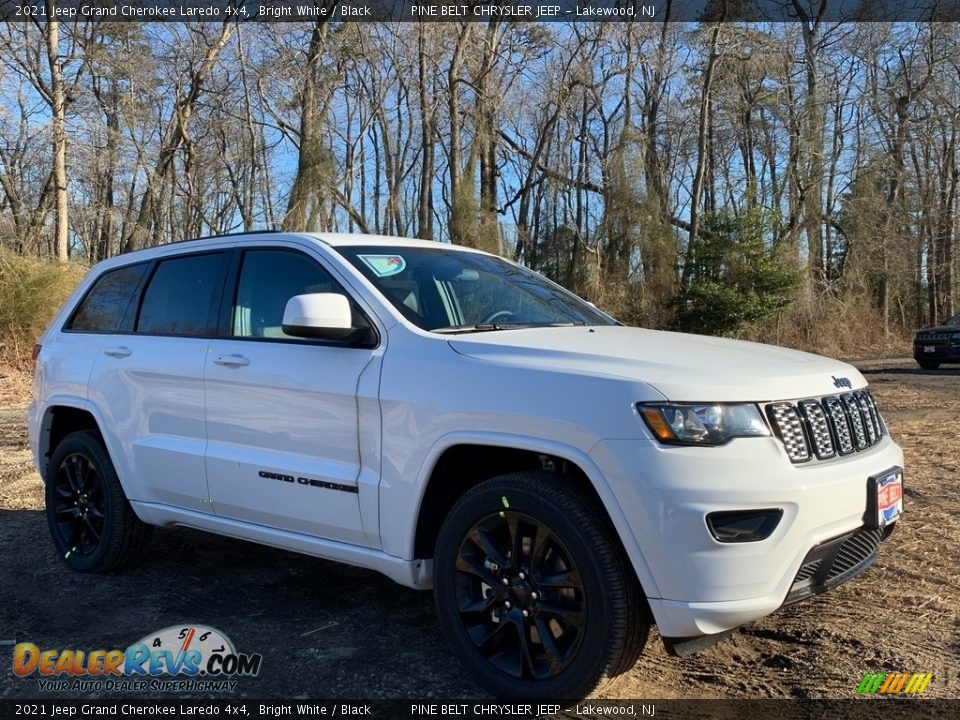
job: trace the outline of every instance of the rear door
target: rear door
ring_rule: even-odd
[[[207,358],[206,381],[207,455],[206,468],[213,510],[220,516],[354,544],[365,544],[358,497],[360,465],[357,390],[361,376],[374,363],[375,348],[349,346],[344,343],[299,339],[284,334],[280,325],[288,299],[298,294],[332,292],[349,295],[314,258],[296,249],[274,247],[237,250],[235,277],[220,337],[212,342]],[[354,322],[366,322],[357,309]]]
[[[90,382],[90,398],[106,416],[106,426],[118,435],[127,495],[131,500],[162,503],[201,512],[211,513],[206,483],[204,457],[206,443],[203,377],[206,353],[215,330],[224,281],[227,255],[225,250],[217,250],[165,257],[151,263],[130,325],[110,336],[102,346]]]
[[[150,262],[141,262],[105,271],[97,278],[66,322],[55,341],[44,346],[42,359],[44,378],[49,380],[46,395],[87,398],[90,376],[102,348],[115,335],[132,331],[136,306],[136,297],[149,266]]]

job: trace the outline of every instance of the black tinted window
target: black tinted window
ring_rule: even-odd
[[[232,324],[232,336],[283,339],[297,339],[282,332],[282,320],[287,301],[297,295],[315,293],[343,293],[339,286],[323,268],[311,259],[299,253],[279,250],[263,250],[245,252],[238,286]]]
[[[129,331],[131,327],[123,327],[126,313],[147,267],[147,262],[107,271],[96,281],[79,306],[69,326],[70,330],[82,332],[106,332]]]
[[[214,297],[219,291],[222,281],[221,272],[223,260],[223,253],[217,253],[176,258],[160,262],[146,289],[139,316],[137,327],[137,332],[177,335],[205,335],[212,333],[211,310]]]

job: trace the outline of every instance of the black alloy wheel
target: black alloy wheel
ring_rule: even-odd
[[[446,515],[437,539],[433,567],[434,594],[439,621],[458,657],[484,687],[498,697],[531,700],[578,700],[632,667],[642,651],[651,624],[649,608],[615,530],[595,493],[582,479],[551,472],[539,471],[510,474],[484,481],[468,490]]]
[[[91,429],[71,433],[64,437],[53,451],[47,467],[45,495],[47,520],[54,546],[61,559],[72,569],[82,572],[106,572],[127,566],[138,558],[149,536],[151,528],[138,519],[126,497],[109,454],[99,434]]]
[[[550,528],[540,520],[520,512],[504,510],[486,516],[471,528],[460,547],[456,564],[457,607],[463,626],[482,656],[495,667],[516,678],[543,680],[556,676],[569,665],[583,641],[587,615],[583,581],[569,551]]]
[[[85,557],[94,554],[99,547],[103,537],[105,521],[105,503],[102,480],[90,458],[78,452],[73,452],[62,459],[52,480],[54,499],[54,531],[58,534],[59,544],[66,548],[68,553]]]

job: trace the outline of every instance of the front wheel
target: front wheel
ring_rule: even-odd
[[[438,537],[434,566],[435,600],[440,621],[458,655],[486,688],[499,697],[525,699],[580,699],[595,689],[602,681],[627,671],[640,655],[649,630],[649,613],[636,577],[597,499],[568,477],[543,471],[502,476],[485,482],[468,491],[447,515]]]
[[[54,546],[65,563],[73,569],[82,572],[105,572],[127,566],[138,557],[147,539],[150,528],[136,517],[123,491],[109,455],[98,433],[91,431],[77,431],[66,436],[52,453],[48,467],[45,494],[47,520]]]
[[[917,362],[922,369],[929,370],[934,370],[939,368],[941,363],[934,361],[930,361],[918,360]]]

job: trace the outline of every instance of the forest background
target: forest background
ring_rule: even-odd
[[[0,355],[21,364],[52,313],[91,264],[119,253],[198,236],[268,228],[401,235],[476,247],[517,260],[578,293],[628,324],[749,338],[848,357],[883,353],[908,354],[907,334],[958,312],[957,191],[960,180],[960,23],[835,23],[814,12],[790,23],[688,22],[624,23],[447,22],[175,23],[46,22],[0,24]]]

